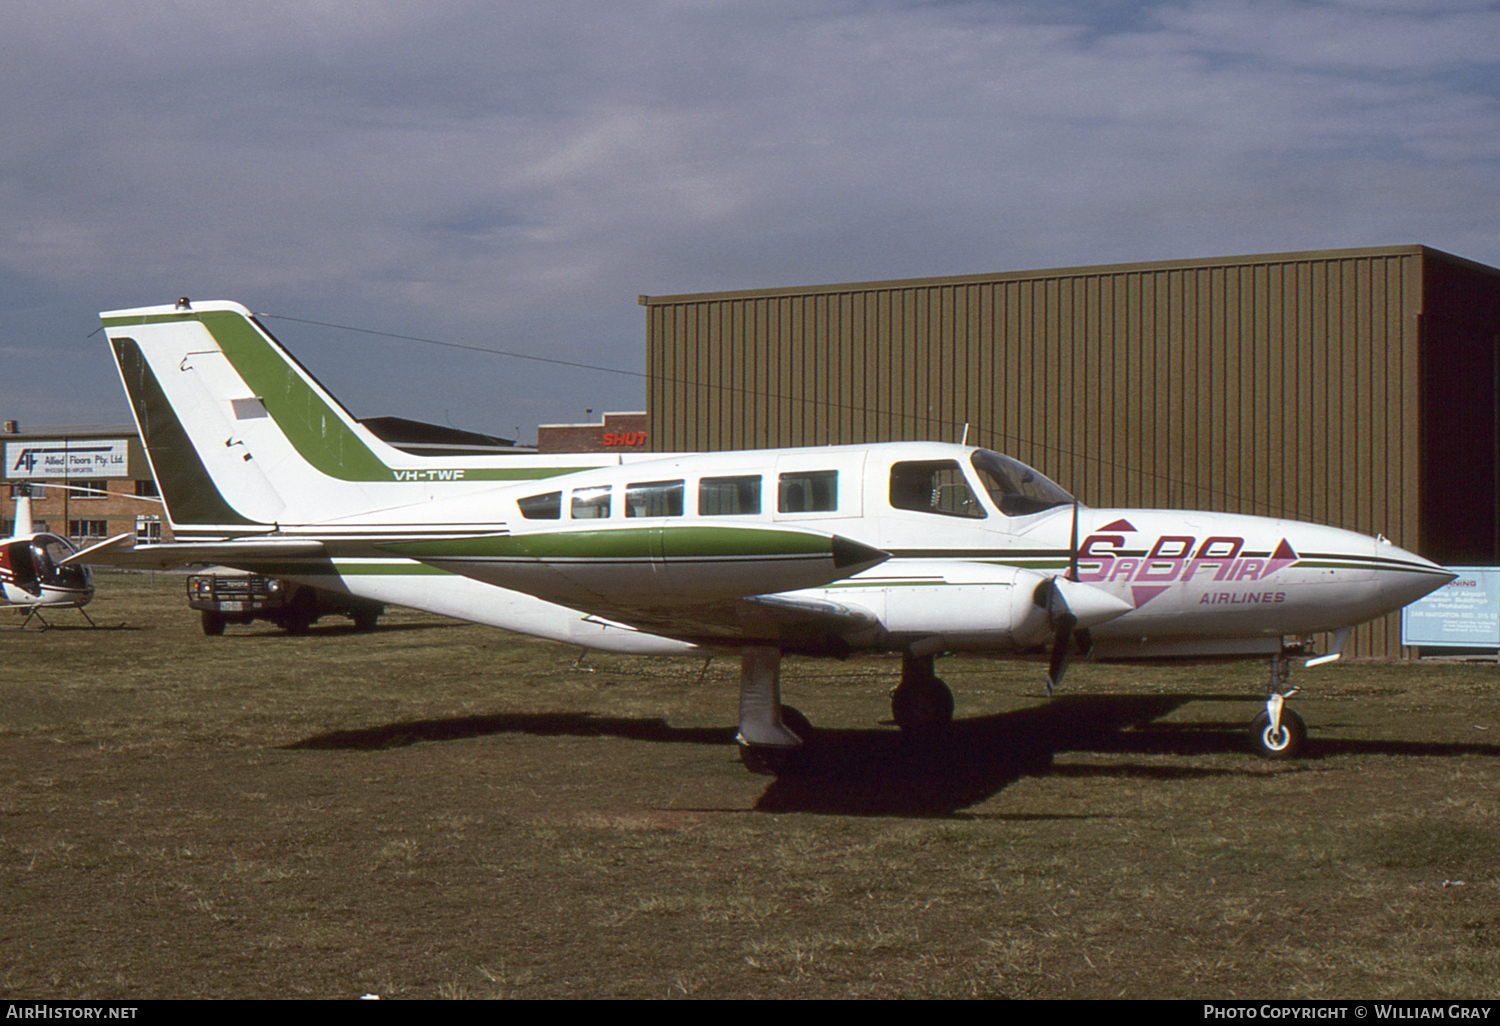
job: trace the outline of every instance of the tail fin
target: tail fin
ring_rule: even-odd
[[[397,454],[360,425],[241,305],[225,302],[190,304],[183,300],[176,305],[107,312],[101,317],[175,533],[238,535],[273,529],[277,523],[310,523],[369,510],[374,504],[366,484],[402,480],[386,458]]]

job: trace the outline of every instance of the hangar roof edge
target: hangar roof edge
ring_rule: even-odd
[[[742,290],[639,296],[638,303],[645,307],[720,300],[779,297],[920,287],[939,285],[958,285],[1045,278],[1127,273],[1137,271],[1164,270],[1279,263],[1289,263],[1348,258],[1394,256],[1425,256],[1464,265],[1479,271],[1500,275],[1499,269],[1420,244],[1287,252],[1035,269],[961,275],[863,281]]]

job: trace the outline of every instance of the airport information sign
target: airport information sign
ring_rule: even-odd
[[[1454,581],[1406,607],[1402,614],[1402,645],[1457,647],[1500,649],[1500,567],[1447,567],[1458,576]]]

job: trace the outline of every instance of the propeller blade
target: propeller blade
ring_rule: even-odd
[[[1054,638],[1046,681],[1047,695],[1051,696],[1054,688],[1061,682],[1066,666],[1073,634],[1078,625],[1078,618],[1071,610],[1056,577],[1051,580],[1047,608],[1054,627]],[[1075,497],[1072,508],[1068,568],[1062,579],[1071,582],[1078,582],[1079,522],[1079,503]]]
[[[1074,629],[1077,624],[1077,618],[1070,613],[1065,611],[1056,617],[1057,623],[1046,682],[1048,696],[1052,696],[1053,688],[1060,684],[1065,671]]]
[[[1069,550],[1069,565],[1066,577],[1069,581],[1078,581],[1079,529],[1079,502],[1075,497],[1072,508],[1072,515],[1070,545]]]

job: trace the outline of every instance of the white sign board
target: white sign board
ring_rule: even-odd
[[[1447,567],[1459,577],[1443,587],[1406,607],[1402,614],[1402,645],[1416,645],[1500,649],[1500,567]]]
[[[76,479],[123,478],[128,476],[128,439],[94,439],[90,440],[30,440],[23,442],[6,442],[4,449],[4,478],[11,479],[62,481]]]

